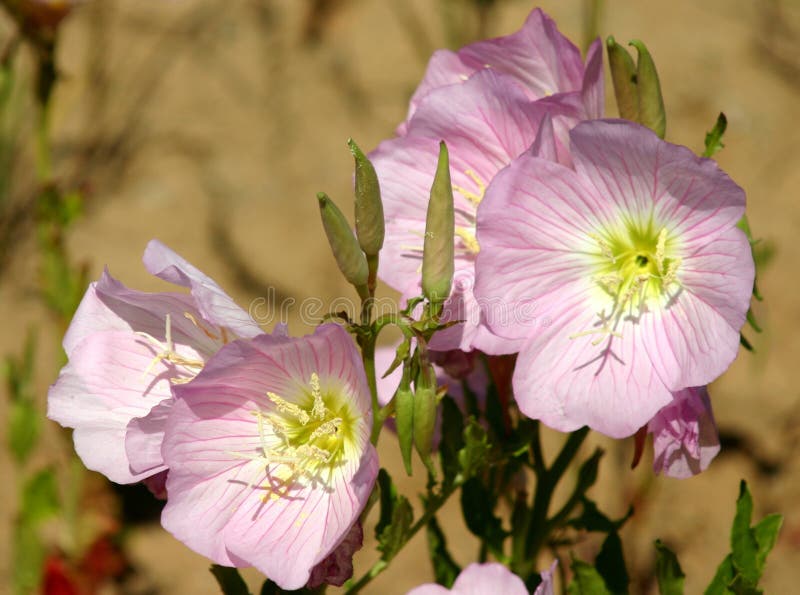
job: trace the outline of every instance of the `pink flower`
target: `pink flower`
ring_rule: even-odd
[[[684,389],[675,393],[673,401],[658,412],[648,425],[648,432],[653,434],[654,456],[653,466],[656,473],[663,473],[668,476],[678,478],[688,478],[705,470],[720,450],[719,438],[706,387]]]
[[[161,442],[164,420],[172,401],[171,387],[194,377],[208,359],[224,344],[239,337],[252,337],[262,333],[258,325],[225,294],[216,283],[156,240],[149,242],[143,258],[146,268],[156,276],[191,289],[191,295],[179,293],[145,293],[126,288],[106,271],[97,282],[90,285],[62,342],[69,361],[48,393],[48,417],[66,427],[74,428],[75,449],[88,468],[100,472],[116,483],[132,483],[164,471],[166,467],[161,458]]]
[[[321,325],[312,336],[293,338],[265,335],[228,344],[217,353],[191,383],[173,386],[176,398],[169,415],[162,450],[170,472],[167,479],[168,501],[162,515],[162,525],[188,546],[222,565],[255,567],[284,589],[297,589],[308,583],[311,571],[343,541],[362,510],[373,487],[378,467],[377,453],[369,441],[372,419],[370,396],[360,356],[347,332],[335,324]]]
[[[504,566],[498,563],[487,563],[483,564],[473,563],[466,567],[455,580],[452,589],[447,589],[441,585],[433,584],[425,584],[408,591],[407,595],[483,595],[492,594],[515,595],[528,595],[528,592],[522,580]],[[537,588],[536,595],[544,595],[546,591],[541,592]]]
[[[578,98],[585,112],[582,117],[587,119],[603,117],[604,97],[602,74],[602,47],[598,39],[589,47],[585,66],[578,48],[559,32],[554,21],[540,9],[534,9],[520,30],[510,35],[477,42],[466,46],[455,52],[444,49],[436,51],[430,60],[423,79],[411,99],[407,120],[398,127],[398,134],[403,135],[408,131],[408,124],[419,105],[431,91],[445,86],[461,84],[477,72],[490,69],[511,77],[523,90],[530,100],[536,100],[564,93],[571,93]]]
[[[501,301],[512,313],[517,306],[535,304],[536,323],[495,323],[490,330],[513,341],[524,340],[512,383],[521,412],[565,432],[587,425],[613,437],[629,436],[673,400],[673,393],[687,387],[705,385],[720,375],[735,358],[752,288],[755,270],[747,238],[735,225],[744,213],[745,194],[713,161],[696,157],[687,148],[667,143],[643,127],[624,121],[581,122],[570,134],[575,169],[525,154],[495,178],[478,213],[478,239],[482,248],[477,260],[476,295],[487,303]]]
[[[455,205],[455,271],[452,294],[445,306],[443,320],[465,320],[464,324],[456,325],[436,335],[431,346],[438,350],[460,349],[466,351],[477,349],[490,354],[513,353],[518,347],[493,335],[481,319],[481,311],[473,295],[475,257],[481,248],[475,237],[476,210],[483,198],[485,190],[497,172],[530,147],[536,138],[543,118],[552,117],[559,160],[571,161],[565,144],[557,140],[560,132],[565,139],[568,130],[579,121],[579,116],[566,99],[532,102],[523,89],[508,76],[488,68],[476,73],[464,83],[434,89],[425,96],[411,119],[405,136],[384,142],[370,155],[381,182],[386,222],[386,236],[379,271],[380,278],[401,293],[405,299],[419,295],[422,249],[428,200],[439,151],[439,141],[443,139],[448,144]]]

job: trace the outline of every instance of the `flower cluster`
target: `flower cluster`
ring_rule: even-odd
[[[363,299],[361,325],[345,320],[365,351],[360,355],[346,328],[328,322],[306,337],[290,337],[283,326],[268,334],[212,280],[161,243],[149,243],[143,261],[150,273],[189,292],[144,293],[127,288],[106,272],[90,286],[63,341],[69,361],[48,394],[48,417],[74,430],[75,449],[87,466],[122,484],[142,481],[166,501],[161,524],[176,537],[220,565],[257,567],[284,590],[343,583],[352,573],[352,555],[363,543],[362,515],[378,475],[376,427],[396,409],[404,461],[410,473],[411,439],[434,477],[430,456],[436,430],[437,382],[463,407],[468,395],[474,413],[494,394],[508,419],[511,396],[519,413],[565,433],[587,426],[615,438],[653,433],[655,471],[683,478],[703,471],[720,449],[706,386],[726,370],[736,356],[754,282],[754,268],[749,241],[736,224],[744,215],[745,193],[715,164],[631,121],[605,119],[601,43],[595,40],[584,57],[541,10],[534,10],[518,33],[434,54],[402,125],[366,158],[355,145],[357,212],[376,217],[358,217],[356,235],[327,195],[319,198],[326,230],[340,265]],[[437,245],[453,259],[453,290],[440,309],[424,305],[426,320],[412,317],[423,286],[420,282],[431,188],[448,158],[453,199],[449,232]],[[407,300],[402,348],[373,352],[378,331],[370,320],[376,273]],[[497,563],[467,566],[449,591],[435,584],[418,587],[412,594],[526,592],[524,581]],[[536,592],[552,593],[552,567]],[[378,381],[372,375],[394,366],[397,370]],[[402,392],[404,405],[392,402]]]
[[[290,339],[282,328],[269,336],[208,277],[160,243],[152,241],[143,255],[147,270],[162,279],[190,289],[190,293],[143,293],[126,288],[107,272],[89,288],[63,341],[69,362],[49,392],[48,417],[74,430],[75,449],[88,468],[97,470],[119,484],[143,481],[168,502],[162,516],[162,525],[189,546],[221,564],[257,567],[287,590],[305,586],[314,567],[324,561],[349,534],[365,504],[377,474],[377,455],[369,440],[372,418],[369,391],[359,354],[344,328],[331,324],[320,326],[312,336]]]
[[[646,425],[656,438],[656,470],[680,477],[702,470],[716,453],[716,430],[704,387],[719,376],[735,359],[753,285],[754,267],[748,240],[736,224],[744,214],[744,192],[710,159],[696,157],[689,149],[668,143],[643,126],[628,121],[603,119],[602,60],[596,40],[585,59],[541,11],[535,10],[518,33],[435,54],[396,138],[384,142],[371,154],[384,190],[387,242],[379,275],[407,299],[419,294],[419,275],[426,206],[439,139],[448,145],[455,204],[455,270],[453,292],[444,307],[443,320],[459,323],[435,335],[432,349],[479,350],[490,355],[519,353],[513,376],[513,393],[522,414],[568,432],[586,425],[615,438],[629,436]]]

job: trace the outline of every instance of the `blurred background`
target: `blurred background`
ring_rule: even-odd
[[[800,360],[800,195],[800,3],[796,0],[605,0],[306,0],[86,0],[75,5],[1,0],[0,35],[0,352],[5,362],[0,409],[0,585],[0,593],[35,593],[43,576],[79,575],[86,594],[218,594],[206,561],[176,541],[158,526],[158,506],[144,489],[114,487],[76,462],[68,434],[44,418],[46,391],[63,362],[60,340],[85,286],[106,267],[129,287],[164,291],[164,286],[143,269],[140,256],[149,238],[158,238],[217,280],[244,308],[260,297],[286,304],[292,333],[307,331],[296,303],[313,296],[326,305],[352,291],[339,276],[319,223],[315,192],[325,190],[349,213],[352,161],[345,142],[351,135],[366,152],[394,133],[433,50],[517,30],[531,9],[540,5],[582,49],[596,35],[645,40],[658,66],[667,107],[667,139],[701,152],[705,133],[723,110],[730,122],[718,162],[747,191],[749,224],[759,243],[759,287],[765,300],[753,306],[762,332],[746,331],[755,352],[742,352],[730,371],[710,389],[724,449],[706,473],[687,481],[652,477],[650,452],[632,473],[632,440],[614,443],[593,437],[609,449],[593,496],[617,517],[632,503],[637,509],[622,534],[635,592],[652,592],[653,540],[659,536],[677,552],[687,576],[687,594],[701,591],[726,553],[739,480],[746,477],[756,500],[756,518],[776,510],[787,517],[762,584],[768,594],[795,590],[800,553],[800,393],[792,374]],[[401,593],[432,578],[419,535],[367,592]],[[477,553],[454,504],[442,517],[456,560],[466,565]],[[404,479],[392,439],[382,440],[382,465],[396,470],[401,487],[411,491],[421,483]],[[375,560],[370,526],[356,573]],[[598,545],[588,540],[575,549],[589,557]],[[609,81],[607,115],[617,116]]]

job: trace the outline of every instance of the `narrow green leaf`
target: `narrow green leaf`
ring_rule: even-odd
[[[740,483],[740,494],[737,500],[736,512],[731,531],[731,544],[732,560],[734,567],[749,583],[756,585],[760,577],[760,573],[757,563],[758,545],[750,527],[753,508],[752,497],[744,480]]]
[[[703,595],[729,595],[733,593],[728,587],[734,582],[735,572],[731,555],[729,554],[723,561],[718,568],[716,573],[711,582],[705,591]]]
[[[613,531],[606,537],[596,558],[595,563],[597,571],[601,575],[608,590],[614,595],[625,595],[628,593],[629,579],[624,558],[621,541],[617,532]]]
[[[375,536],[377,540],[383,531],[391,524],[394,510],[398,497],[397,491],[389,474],[385,469],[381,468],[378,473],[377,482],[380,489],[380,511],[379,520],[375,528]]]
[[[481,539],[489,548],[492,553],[502,555],[503,543],[507,533],[502,529],[502,522],[494,513],[496,502],[493,495],[478,478],[473,477],[463,484],[461,492],[461,507],[466,526],[473,534]]]
[[[656,577],[660,595],[683,595],[684,591],[684,581],[685,577],[676,555],[665,545],[659,540],[655,540],[656,556]]]
[[[704,157],[711,157],[725,146],[721,141],[727,127],[727,117],[721,111],[714,126],[705,136],[705,150],[703,154]]]
[[[440,457],[445,486],[451,485],[461,469],[458,458],[458,453],[464,446],[464,423],[461,411],[450,396],[446,396],[442,399],[441,406],[442,410],[441,439],[439,447]]]
[[[242,578],[237,568],[227,567],[215,564],[211,564],[210,570],[217,582],[221,590],[224,595],[251,595],[245,582]]]
[[[429,553],[432,564],[436,582],[446,588],[450,588],[461,571],[460,567],[453,559],[447,548],[446,539],[434,515],[427,525],[426,529]]]
[[[402,548],[408,538],[408,531],[413,521],[413,510],[407,499],[403,496],[399,496],[396,501],[392,515],[391,524],[383,529],[378,539],[378,550],[382,552],[382,559],[387,562],[391,560]]]
[[[760,578],[765,566],[766,558],[774,546],[777,540],[779,532],[783,522],[783,518],[781,514],[773,513],[763,518],[753,529],[754,536],[758,546],[758,552],[756,556],[756,565],[758,569]]]

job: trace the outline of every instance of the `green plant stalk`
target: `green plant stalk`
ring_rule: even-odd
[[[545,543],[549,535],[556,526],[547,519],[554,491],[565,472],[574,459],[589,432],[588,428],[584,427],[570,434],[562,449],[551,467],[547,470],[541,458],[541,445],[532,445],[533,450],[540,455],[534,459],[534,470],[537,476],[533,507],[520,530],[526,538],[515,540],[512,561],[512,570],[525,580],[534,572],[538,552]],[[570,511],[575,504],[563,507],[559,514],[559,521],[563,522],[562,515]],[[535,442],[539,441],[538,430],[535,437]]]

